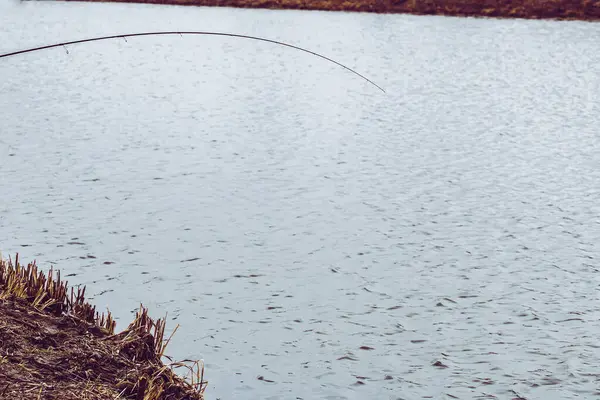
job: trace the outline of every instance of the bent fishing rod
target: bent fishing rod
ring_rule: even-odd
[[[307,49],[280,41],[253,36],[240,34],[216,32],[204,31],[162,31],[158,32],[151,32],[133,33],[96,37],[59,43],[21,50],[3,54],[0,54],[0,58],[6,57],[58,47],[63,47],[69,45],[97,41],[122,38],[126,40],[127,37],[148,36],[171,35],[199,35],[222,36],[255,40],[285,46],[294,49],[302,51],[321,58],[333,63],[351,72],[365,80],[376,87],[380,90],[385,93],[384,89],[368,78],[354,70],[330,58]]]

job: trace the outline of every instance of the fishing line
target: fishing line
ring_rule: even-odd
[[[128,37],[145,36],[172,35],[198,35],[221,36],[249,39],[261,41],[284,46],[311,54],[333,63],[351,72],[365,80],[376,87],[380,90],[385,93],[384,89],[368,78],[353,69],[348,67],[343,64],[328,57],[307,49],[280,41],[253,36],[239,34],[218,32],[198,31],[162,31],[160,32],[149,32],[122,34],[116,35],[96,37],[47,45],[38,47],[21,50],[3,54],[0,54],[0,58],[6,57],[58,47],[82,43],[120,38],[125,39]]]

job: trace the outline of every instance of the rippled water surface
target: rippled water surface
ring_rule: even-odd
[[[339,67],[304,53],[266,43],[215,37],[161,37],[97,42],[0,59],[0,250],[60,268],[72,284],[86,284],[94,303],[115,313],[122,329],[142,301],[156,317],[168,313],[171,326],[182,324],[169,350],[176,357],[206,359],[210,399],[495,399],[588,399],[599,395],[600,267],[600,25],[577,22],[495,20],[310,12],[164,7],[160,6],[2,1],[0,5],[0,52],[96,35],[153,30],[212,30],[258,35],[310,48],[357,69],[387,89],[386,95]]]

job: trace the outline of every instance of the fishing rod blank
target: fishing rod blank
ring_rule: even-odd
[[[151,32],[133,33],[96,37],[59,43],[21,50],[3,54],[0,54],[0,58],[8,57],[31,52],[74,44],[121,38],[126,40],[127,37],[146,36],[169,35],[200,35],[223,36],[256,40],[284,46],[305,52],[321,58],[333,63],[359,76],[385,93],[384,89],[363,75],[352,69],[330,58],[307,49],[302,48],[297,46],[279,41],[253,36],[238,34],[217,32],[201,31],[163,31],[159,32]]]

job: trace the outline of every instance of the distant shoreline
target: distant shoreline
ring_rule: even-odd
[[[385,13],[398,13],[422,15],[438,15],[472,17],[514,18],[527,19],[556,19],[569,20],[600,21],[600,0],[582,0],[578,1],[566,0],[455,0],[360,0],[356,1],[338,0],[66,0],[71,1],[117,2],[198,6],[209,6],[247,8],[282,9],[291,9]]]

